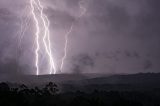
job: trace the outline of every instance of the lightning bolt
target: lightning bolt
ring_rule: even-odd
[[[39,75],[39,65],[38,67],[39,63],[39,56],[38,52],[40,48],[39,41],[39,34],[40,32],[39,23],[35,13],[35,6],[34,8],[35,1],[34,0],[30,0],[31,7],[32,11],[31,12],[33,16],[36,26],[36,35],[35,33],[36,37],[36,41],[37,47],[35,51],[36,57],[35,65],[37,69],[36,74],[37,75]]]
[[[40,2],[39,0],[38,0],[39,6],[40,6],[42,10],[41,11],[41,18],[42,18],[45,29],[45,33],[43,38],[43,42],[45,46],[46,51],[49,57],[50,63],[50,74],[52,74],[52,70],[54,70],[54,74],[56,74],[56,69],[53,59],[51,48],[50,34],[49,31],[49,25],[50,23],[46,15],[43,14],[43,7]]]
[[[30,18],[28,14],[26,17],[27,12],[26,11],[28,8],[28,6],[26,6],[24,10],[25,10],[24,12],[20,17],[20,29],[21,30],[17,31],[16,37],[15,35],[16,40],[18,37],[18,49],[21,49],[22,40],[23,40],[25,33],[27,30],[30,23],[29,24]]]
[[[29,22],[30,20],[27,16],[26,18],[22,19],[24,18],[21,18],[21,26],[20,30],[21,28],[20,32],[19,36],[20,34],[19,39],[19,43],[18,48],[21,49],[21,44],[24,37],[26,31],[29,25]]]
[[[63,59],[62,57],[62,62],[60,67],[60,71],[62,71],[63,70],[64,62],[67,56],[68,44],[69,39],[68,41],[69,36],[73,29],[74,25],[73,22],[69,30],[66,34],[65,37],[65,41],[64,54]]]
[[[85,1],[80,1],[79,4],[80,10],[81,8],[81,13],[79,17],[80,18],[85,14],[87,10],[83,5],[83,2]]]
[[[69,40],[69,36],[71,33],[74,27],[74,23],[73,21],[69,30],[65,35],[65,43],[64,52],[64,56],[62,58],[61,66],[60,67],[61,72],[62,71],[64,66],[65,60],[67,57],[67,53]],[[87,10],[83,5],[83,1],[80,1],[79,4],[80,10],[81,8],[81,13],[78,17],[78,18],[75,19],[76,21],[80,19],[86,12]]]
[[[29,25],[30,25],[30,18],[28,14],[27,16],[28,12],[27,11],[29,6],[26,6],[23,12],[24,13],[20,15],[20,29],[21,30],[17,31],[16,37],[15,35],[16,41],[18,38],[17,52],[17,58],[16,56],[17,60],[17,64],[19,61],[18,62],[19,57],[19,53],[20,53],[22,48],[22,44],[23,42],[22,41],[24,37]],[[19,71],[20,71],[18,66],[17,69]]]
[[[46,53],[48,57],[47,58],[47,60],[49,64],[49,74],[56,74],[57,69],[56,68],[53,55],[52,54],[52,48],[50,32],[49,28],[50,24],[50,22],[48,18],[44,13],[44,7],[41,3],[40,0],[30,0],[30,7],[31,11],[30,12],[32,16],[34,24],[35,24],[36,31],[35,32],[35,40],[34,45],[36,46],[33,46],[34,51],[35,55],[35,59],[36,75],[40,75],[40,68],[41,64],[40,63],[40,59],[42,59],[46,58],[46,56],[43,55],[43,58],[40,55],[41,49],[42,51],[44,46],[44,48]],[[81,12],[80,14],[71,25],[68,31],[66,32],[65,37],[64,54],[64,55],[61,62],[60,69],[62,72],[65,63],[65,59],[67,58],[68,50],[69,36],[72,32],[74,28],[74,22],[78,20],[86,13],[86,9],[83,5],[83,1],[80,1],[79,4],[80,10],[81,8]],[[29,26],[29,24],[30,18],[26,17],[25,18],[21,18],[21,24],[19,42],[19,48],[21,48],[21,44],[28,26]],[[43,45],[42,47],[41,45],[42,43]],[[24,14],[26,14],[25,12]],[[42,42],[41,40],[42,38]]]
[[[36,69],[36,73],[38,76],[40,72],[40,68],[39,63],[40,63],[39,59],[40,57],[39,52],[41,48],[42,50],[42,47],[40,45],[40,38],[44,39],[43,40],[43,42],[45,49],[46,54],[47,52],[48,58],[48,59],[50,67],[50,72],[48,73],[53,74],[51,73],[56,74],[56,69],[53,56],[52,53],[51,44],[50,37],[50,33],[49,29],[50,23],[47,16],[45,15],[43,11],[44,11],[44,8],[40,1],[41,0],[30,0],[31,10],[32,15],[35,23],[36,29],[36,34],[35,32],[36,40],[35,38],[36,44],[35,54],[36,56],[35,64],[37,71]],[[42,38],[41,33],[42,32],[43,32],[44,30],[44,34]],[[43,24],[42,23],[43,27],[39,26],[41,25],[41,20]],[[37,10],[40,14],[40,18],[38,15],[39,15],[37,12]],[[44,29],[41,29],[42,28]]]

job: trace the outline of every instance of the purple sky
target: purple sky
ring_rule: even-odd
[[[52,39],[52,45],[57,64],[59,66],[59,60],[63,57],[64,37],[65,33],[68,31],[73,21],[74,23],[74,27],[72,32],[69,36],[69,41],[68,56],[65,62],[65,68],[62,72],[87,73],[126,73],[149,72],[160,72],[160,14],[159,10],[160,0],[83,0],[83,5],[87,10],[85,14],[79,19],[75,20],[79,15],[81,11],[78,4],[80,0],[41,0],[45,8],[45,12],[49,19],[51,23],[50,28]],[[1,75],[24,74],[35,74],[34,60],[35,56],[33,50],[34,35],[35,27],[33,23],[32,18],[26,18],[29,17],[29,3],[25,0],[5,0],[1,0],[0,3],[0,72]],[[18,49],[19,36],[20,36],[19,32],[21,28],[21,22],[26,19],[28,23],[27,28],[24,34],[21,45],[21,49]],[[44,74],[46,73],[45,69],[40,73]],[[42,63],[42,67],[46,68],[45,67],[45,63]]]

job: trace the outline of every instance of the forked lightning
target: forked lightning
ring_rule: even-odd
[[[40,43],[40,38],[44,39],[43,40],[43,43],[45,48],[45,52],[46,52],[48,56],[48,60],[50,67],[50,72],[48,73],[52,74],[56,74],[56,69],[54,59],[52,53],[51,45],[50,36],[49,25],[50,23],[47,16],[43,13],[44,8],[40,1],[38,0],[30,0],[31,10],[33,11],[31,11],[36,27],[36,34],[35,32],[36,38],[36,47],[35,52],[36,58],[35,62],[36,70],[36,74],[39,75],[40,73],[40,68],[39,63],[40,63],[39,59],[40,57],[39,52],[41,48],[42,50],[41,44],[40,46],[41,41]],[[39,26],[41,25],[41,21],[43,26]]]
[[[49,27],[50,27],[50,22],[47,16],[44,12],[44,7],[40,1],[41,0],[30,0],[29,2],[31,10],[31,15],[36,29],[35,34],[35,46],[33,50],[35,54],[35,59],[36,75],[40,75],[41,70],[41,66],[40,65],[41,61],[40,60],[42,59],[41,54],[42,52],[40,51],[44,50],[46,52],[47,56],[47,60],[49,64],[49,74],[56,74],[57,72],[56,66],[55,65],[55,61],[52,52],[52,48],[51,39]],[[74,22],[72,22],[71,26],[67,32],[66,31],[65,37],[64,54],[62,58],[60,66],[60,70],[63,71],[64,64],[67,57],[67,53],[69,40],[69,36],[71,33],[74,27]],[[21,35],[19,39],[19,45],[21,45],[22,40],[24,36],[24,34],[28,25],[28,18],[27,17],[25,21],[24,19],[24,24],[22,19],[22,21],[20,33]],[[80,15],[74,20],[77,20],[83,16],[86,12],[86,8],[82,5],[83,1],[80,1],[79,4],[80,10],[81,8],[81,12]]]

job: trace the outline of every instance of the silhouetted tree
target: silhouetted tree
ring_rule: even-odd
[[[48,83],[50,84],[47,84],[43,90],[45,94],[50,95],[54,95],[59,91],[57,87],[59,87],[57,85],[51,82]]]
[[[10,91],[10,88],[8,84],[3,82],[4,83],[0,83],[0,92],[6,92]]]

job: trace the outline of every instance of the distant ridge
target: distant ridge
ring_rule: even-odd
[[[13,76],[5,78],[0,77],[0,81],[3,82],[19,83],[30,84],[41,84],[49,82],[62,83],[68,83],[68,82],[72,83],[95,84],[138,84],[142,83],[149,84],[155,84],[159,83],[160,85],[160,73],[146,73],[128,74],[117,74],[113,75],[109,74],[99,74],[93,73],[95,74],[65,74],[47,75],[42,75],[38,76],[34,75],[27,75]]]

